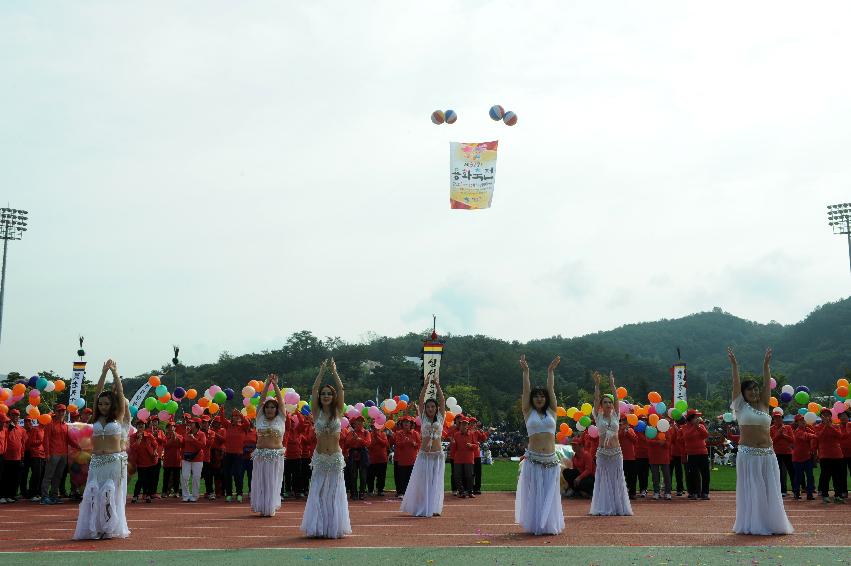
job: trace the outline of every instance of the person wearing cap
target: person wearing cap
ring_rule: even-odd
[[[243,468],[245,472],[247,481],[248,489],[247,495],[250,502],[251,491],[250,491],[253,478],[253,463],[252,456],[257,444],[257,433],[254,420],[249,419],[249,427],[246,433],[243,445],[243,452],[242,456],[243,460]]]
[[[6,441],[7,425],[10,420],[5,413],[0,412],[0,486],[2,486],[2,472],[4,461],[4,455],[6,447]],[[2,495],[2,487],[0,487],[0,495]]]
[[[770,434],[772,441],[772,446],[777,459],[780,472],[780,485],[782,497],[787,497],[787,475],[790,482],[794,474],[794,469],[792,461],[793,439],[793,431],[791,426],[783,424],[783,417],[782,410],[778,408],[772,414],[772,423],[770,429]]]
[[[813,472],[814,466],[811,447],[813,442],[817,438],[815,434],[806,423],[803,415],[797,414],[794,418],[793,445],[792,459],[793,467],[792,491],[795,499],[800,501],[802,481],[807,493],[807,500],[814,500],[815,481]]]
[[[214,496],[224,496],[223,463],[225,436],[223,424],[226,420],[221,413],[211,418],[210,427],[210,434],[208,434],[208,441],[212,440],[210,459]]]
[[[481,444],[489,439],[489,431],[480,428],[481,422],[475,418],[470,418],[469,429],[473,432],[476,439],[476,445],[474,449],[473,480],[473,495],[481,495],[482,479],[482,449]]]
[[[127,454],[123,447],[124,418],[127,407],[123,392],[123,388],[116,364],[113,360],[107,360],[103,367],[94,404],[95,409],[90,420],[92,425],[92,453],[74,535],[74,540],[93,539],[127,538],[130,534],[126,519],[125,509],[127,489]],[[113,374],[113,384],[110,391],[102,390],[108,370]]]
[[[200,431],[204,433],[204,437],[207,444],[201,452],[203,459],[203,466],[201,474],[204,481],[205,492],[204,496],[209,500],[216,500],[215,487],[215,476],[212,461],[212,452],[216,431],[211,428],[211,417],[207,414],[200,416]]]
[[[162,474],[164,449],[166,442],[165,432],[160,425],[161,422],[158,416],[153,415],[149,422],[148,430],[156,442],[155,450],[157,458],[155,465],[155,470],[152,471],[153,493],[152,497],[155,499],[160,498],[159,484],[159,480]]]
[[[317,443],[312,414],[303,415],[302,425],[301,442],[301,458],[299,462],[299,468],[302,474],[301,480],[302,488],[302,492],[300,498],[307,497],[312,474],[312,470],[310,464],[310,459],[316,447]]]
[[[475,454],[475,447],[477,444],[477,435],[469,429],[469,424],[470,420],[468,417],[460,416],[456,419],[460,421],[458,431],[453,434],[452,441],[455,445],[454,464],[454,469],[455,483],[459,488],[459,493],[461,498],[475,498],[473,491],[473,469]]]
[[[369,464],[369,447],[372,441],[372,436],[369,431],[364,428],[364,416],[358,415],[350,421],[350,431],[346,437],[344,449],[350,474],[351,499],[364,500],[367,489],[366,477]]]
[[[595,476],[595,458],[587,451],[587,444],[581,437],[577,437],[571,442],[574,452],[572,460],[572,468],[564,469],[562,474],[568,486],[566,496],[570,498],[575,497],[581,497],[588,498],[593,497]],[[587,431],[583,435],[587,435]]]
[[[183,450],[181,462],[181,494],[183,503],[193,503],[198,501],[203,467],[208,444],[206,435],[201,429],[201,418],[190,418],[183,440]]]
[[[384,489],[385,485],[388,459],[389,441],[389,436],[390,432],[382,426],[377,428],[373,423],[373,429],[371,433],[371,441],[368,451],[369,464],[367,471],[367,490],[369,494],[381,497],[385,495]]]
[[[664,498],[666,500],[671,500],[671,475],[670,471],[671,449],[671,440],[667,433],[661,432],[657,432],[657,435],[653,439],[647,438],[648,451],[648,455],[654,494],[652,499],[657,500]]]
[[[157,465],[158,459],[156,438],[150,430],[149,423],[140,419],[136,424],[136,432],[129,437],[130,447],[134,455],[137,468],[138,476],[133,492],[132,504],[137,503],[140,493],[144,492],[145,502],[150,504],[158,482],[157,471]]]
[[[441,444],[445,414],[445,398],[439,382],[439,377],[435,377],[433,381],[436,391],[437,398],[426,399],[426,392],[431,382],[430,378],[425,380],[418,399],[418,410],[421,417],[421,448],[414,465],[414,468],[401,505],[400,510],[411,515],[427,517],[438,516],[442,513],[444,498],[444,480],[445,458]]]
[[[761,535],[774,535],[791,534],[794,530],[786,515],[780,490],[780,473],[777,459],[772,446],[770,407],[771,387],[771,365],[772,349],[767,347],[763,362],[763,382],[761,387],[755,380],[740,381],[737,360],[732,349],[728,348],[727,352],[732,372],[732,401],[730,406],[741,431],[736,460],[736,516],[733,531],[738,534]]]
[[[163,472],[163,482],[161,494],[162,498],[173,497],[179,497],[181,490],[181,484],[180,480],[182,464],[182,456],[184,448],[183,443],[183,437],[177,434],[175,424],[171,419],[166,423],[165,440],[162,456]]]
[[[646,498],[647,494],[649,473],[649,455],[647,437],[643,432],[636,435],[635,452],[636,463],[637,491],[637,497],[642,498]],[[647,424],[647,416],[644,413],[637,418]]]
[[[25,466],[21,481],[21,496],[28,498],[33,502],[40,502],[40,498],[41,484],[43,480],[45,457],[45,426],[32,426],[32,420],[28,419],[24,422],[29,424],[27,431]],[[27,487],[24,481],[29,473],[29,483]]]
[[[257,444],[252,456],[253,470],[250,492],[251,511],[258,513],[263,517],[273,517],[281,505],[281,492],[286,465],[285,460],[284,440],[286,433],[286,416],[284,412],[284,401],[278,382],[278,375],[270,374],[266,380],[260,398],[264,400],[256,415],[256,430]],[[267,397],[270,387],[274,392],[274,398]]]
[[[701,412],[695,409],[689,409],[685,415],[686,423],[681,428],[683,439],[683,452],[685,457],[687,486],[689,494],[688,498],[693,500],[702,499],[709,499],[709,479],[710,468],[706,440],[708,433],[703,421]]]
[[[841,495],[843,499],[847,499],[848,495],[847,474],[846,470],[851,471],[851,427],[849,409],[837,414],[840,428],[844,433],[840,442],[843,455],[843,461],[840,465],[842,469],[840,485],[842,491]]]
[[[45,443],[44,441],[46,459],[44,473],[41,485],[41,503],[47,505],[59,502],[61,481],[68,466],[69,447],[80,449],[78,442],[69,436],[68,427],[65,421],[66,406],[62,403],[54,405],[54,414],[50,423],[45,426]]]
[[[637,435],[633,429],[629,425],[624,414],[620,416],[618,435],[623,457],[623,469],[628,492],[628,498],[633,501],[636,497],[636,492],[637,470],[635,448],[637,441]]]
[[[249,427],[249,421],[242,416],[238,409],[233,409],[230,422],[223,419],[224,433],[224,453],[222,463],[222,475],[226,502],[232,502],[235,496],[237,502],[242,502],[243,496],[244,473],[243,462],[243,446]]]
[[[672,482],[676,484],[676,496],[683,496],[685,489],[682,460],[682,436],[680,430],[679,423],[667,416],[665,418],[670,423],[670,427],[667,436],[670,437],[671,457],[670,466],[671,470]],[[678,420],[683,421],[682,417]]]
[[[397,498],[403,498],[409,483],[421,442],[419,432],[414,430],[415,420],[408,414],[399,419],[397,428],[391,439],[394,449],[394,481],[396,488]]]
[[[818,443],[819,472],[818,487],[824,503],[830,503],[829,490],[831,481],[833,482],[834,494],[834,503],[841,504],[845,503],[842,493],[844,480],[846,474],[841,445],[845,432],[844,427],[833,423],[833,414],[830,408],[825,407],[820,410],[821,423],[815,427]]]
[[[0,503],[17,503],[17,493],[23,466],[23,460],[27,439],[27,434],[25,429],[19,425],[20,413],[17,409],[12,409],[9,413],[9,422],[6,426],[6,447],[3,457],[2,480],[0,484]]]
[[[282,497],[286,498],[291,496],[296,497],[302,493],[307,488],[302,486],[302,442],[301,417],[300,413],[286,415],[286,431],[284,440],[285,452],[284,481]]]
[[[314,427],[317,443],[311,462],[313,472],[300,529],[307,537],[328,538],[342,538],[352,532],[343,472],[345,462],[340,444],[341,420],[345,403],[345,394],[342,381],[338,373],[333,357],[330,362],[330,367],[335,386],[322,383],[327,361],[323,361],[311,390],[311,413],[315,416]]]

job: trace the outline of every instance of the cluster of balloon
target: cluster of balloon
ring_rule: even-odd
[[[447,124],[454,124],[457,120],[457,113],[453,110],[449,109],[445,111],[439,110],[435,110],[431,115],[431,120],[434,124],[439,125],[446,123]]]
[[[821,411],[826,408],[830,410],[833,422],[838,422],[838,414],[851,409],[851,400],[849,400],[849,381],[845,378],[839,378],[836,383],[836,388],[832,394],[836,399],[832,406],[823,407],[818,403],[811,401],[810,389],[806,385],[794,386],[787,384],[781,388],[779,397],[771,396],[769,402],[773,414],[783,416],[784,410],[778,405],[794,403],[798,405],[797,414],[802,415],[807,424],[812,425],[819,420]],[[723,420],[729,423],[735,420],[733,413],[728,412],[723,414]],[[771,378],[770,387],[775,390],[777,384],[775,379]]]
[[[170,393],[165,385],[162,384],[159,376],[149,376],[148,383],[154,390],[155,397],[149,397],[145,399],[142,408],[131,406],[130,409],[131,416],[145,422],[154,414],[162,421],[167,421],[179,410],[179,402],[188,397],[190,392],[196,395],[194,390],[186,390],[180,387],[175,388],[174,392]]]
[[[512,111],[505,111],[501,105],[494,105],[489,110],[489,117],[495,121],[503,121],[503,123],[509,126],[514,126],[518,120],[516,113]]]
[[[13,406],[26,398],[27,405],[24,411],[27,418],[37,420],[42,424],[49,424],[51,418],[49,414],[41,414],[39,408],[42,393],[61,392],[65,390],[66,384],[62,379],[50,380],[37,375],[26,379],[19,380],[10,388],[0,388],[0,413],[5,414],[9,412],[9,407]],[[81,407],[85,405],[85,401],[81,400]],[[29,386],[29,392],[26,391]]]
[[[69,471],[73,482],[78,485],[84,485],[88,474],[88,464],[91,459],[92,447],[92,438],[93,430],[92,425],[80,422],[68,424],[68,436],[78,444],[79,449],[71,447],[69,449]]]

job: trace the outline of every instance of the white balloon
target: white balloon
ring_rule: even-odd
[[[795,394],[794,393],[794,387],[788,384],[782,387],[781,392],[782,393],[787,393],[791,395]]]
[[[45,392],[51,392],[55,390],[55,382],[49,380],[45,388]]]
[[[463,413],[463,409],[459,406],[456,405],[453,409],[452,407],[452,412],[456,414],[456,415],[462,413]]]
[[[384,405],[387,410],[391,412],[395,410],[397,406],[396,400],[392,399],[387,399],[384,401]]]
[[[815,423],[817,419],[817,415],[812,412],[808,412],[804,415],[804,419],[807,424],[811,425]]]
[[[657,424],[657,427],[656,427],[659,432],[667,432],[670,428],[670,422],[666,420],[662,419],[660,419]]]
[[[448,397],[445,402],[447,407],[450,408],[457,405],[457,399],[454,397]]]

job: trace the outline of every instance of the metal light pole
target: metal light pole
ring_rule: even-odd
[[[851,203],[840,203],[842,204],[827,205],[829,225],[832,227],[834,233],[847,235],[849,250],[849,263],[851,267]]]
[[[8,208],[0,208],[0,237],[3,241],[2,275],[0,275],[0,336],[2,333],[2,321],[5,286],[6,264],[8,244],[8,240],[20,240],[27,229],[27,211]]]

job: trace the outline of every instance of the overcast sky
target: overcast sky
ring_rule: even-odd
[[[112,355],[127,376],[167,363],[176,342],[186,364],[214,361],[223,349],[237,354],[278,347],[296,329],[358,341],[369,331],[391,336],[424,329],[437,312],[439,330],[522,340],[559,334],[572,336],[641,321],[678,317],[718,306],[753,321],[798,322],[817,305],[849,295],[848,249],[827,225],[825,204],[851,201],[851,76],[849,66],[851,4],[844,2],[338,2],[2,2],[0,13],[0,201],[30,212],[30,230],[22,241],[10,243],[0,372],[52,369],[68,376],[81,333],[93,366]],[[449,210],[448,142],[500,140],[492,210]],[[514,128],[489,120],[486,110],[497,102],[520,116]],[[449,108],[460,115],[455,125],[434,126],[428,118],[432,110]]]

